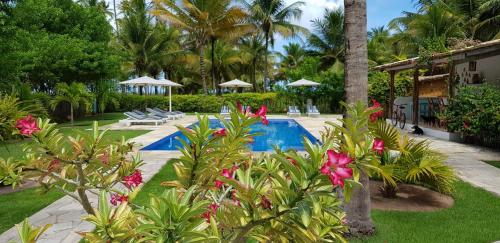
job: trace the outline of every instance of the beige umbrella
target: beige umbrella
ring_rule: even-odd
[[[319,83],[304,79],[300,79],[287,85],[287,86],[294,87],[311,86],[318,86],[321,84]]]
[[[231,81],[219,84],[219,86],[229,88],[227,87],[244,88],[253,87],[253,85],[249,83],[242,81],[238,79],[236,79]]]
[[[172,101],[171,88],[174,87],[182,87],[182,85],[166,79],[161,79],[163,80],[157,80],[156,84],[154,85],[168,87],[169,93],[169,111],[172,112]]]

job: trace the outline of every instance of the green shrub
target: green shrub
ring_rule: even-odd
[[[173,95],[172,100],[172,109],[187,112],[200,112],[215,113],[220,112],[222,105],[230,103],[234,104],[238,101],[245,105],[249,105],[256,108],[263,104],[268,106],[269,112],[274,113],[281,113],[286,112],[288,105],[291,105],[289,97],[275,93],[240,93],[236,94],[227,94],[220,96],[192,95]],[[169,104],[169,100],[168,96],[144,96],[132,94],[123,94],[119,96],[120,110],[122,111],[127,111],[135,109],[143,110],[147,107],[158,107],[168,109]]]

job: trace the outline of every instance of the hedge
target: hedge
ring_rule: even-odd
[[[234,104],[238,101],[243,104],[256,108],[263,104],[267,105],[269,113],[286,113],[289,105],[295,104],[300,105],[293,99],[295,98],[286,95],[275,93],[238,93],[234,94],[225,94],[221,96],[207,95],[172,95],[172,109],[185,112],[195,112],[216,113],[220,112],[222,105],[230,103]],[[136,109],[143,110],[147,107],[153,107],[168,108],[169,102],[168,96],[163,96],[153,95],[149,96],[145,95],[127,94],[121,94],[119,99],[120,107],[120,111],[128,111]],[[329,104],[316,104],[322,113],[330,113]]]

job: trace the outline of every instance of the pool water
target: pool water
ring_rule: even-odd
[[[252,151],[264,152],[269,151],[274,151],[274,147],[277,146],[283,150],[287,150],[291,149],[299,151],[304,151],[303,140],[304,136],[310,141],[314,143],[320,143],[316,138],[293,119],[269,119],[269,124],[266,126],[261,123],[257,123],[251,126],[251,133],[259,133],[260,135],[254,137],[254,143],[250,144],[249,145]],[[176,138],[187,140],[185,136],[179,131],[178,131],[142,149],[143,150],[167,150],[169,151],[176,150],[183,145]],[[210,128],[221,128],[222,124],[217,120],[210,120]],[[197,126],[196,122],[188,127]]]

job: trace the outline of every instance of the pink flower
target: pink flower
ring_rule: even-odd
[[[211,135],[216,136],[223,137],[227,135],[226,130],[225,128],[222,128],[218,130]]]
[[[266,116],[267,114],[267,107],[264,105],[262,105],[256,112],[253,116],[254,117],[260,117],[262,119],[262,123],[265,125],[268,125],[269,123],[269,121]]]
[[[99,155],[99,159],[103,164],[107,165],[109,164],[110,156],[108,152],[106,150],[100,157]]]
[[[134,173],[128,176],[126,176],[123,178],[123,182],[126,187],[130,189],[131,187],[135,187],[139,186],[142,182],[142,175],[140,171],[139,170],[135,170]]]
[[[244,113],[242,105],[238,100],[236,103],[236,107],[237,109],[240,113]]]
[[[269,125],[269,121],[265,116],[262,120],[262,124],[267,125],[265,126]]]
[[[261,195],[261,204],[264,209],[271,209],[271,203],[269,199],[263,195],[262,197]]]
[[[239,201],[236,195],[237,191],[236,190],[232,190],[231,192],[231,196],[233,204],[238,205],[236,206],[241,206],[241,204],[240,199]]]
[[[294,159],[290,157],[287,157],[287,160],[291,162],[289,163],[291,163],[296,166],[297,165],[297,161]]]
[[[50,162],[47,170],[49,171],[53,171],[58,169],[59,167],[60,169],[60,160],[56,159],[55,159]]]
[[[116,194],[112,194],[110,201],[111,204],[115,206],[119,203],[117,202],[124,203],[122,202],[127,202],[128,200],[128,196],[126,195]]]
[[[212,214],[216,214],[218,207],[219,206],[215,203],[213,203],[209,205],[209,209]]]
[[[320,170],[321,173],[328,176],[333,185],[340,185],[343,189],[344,185],[344,179],[351,178],[353,173],[352,169],[346,166],[353,161],[346,153],[338,153],[333,150],[328,150],[327,152],[328,158],[327,162],[323,164]]]
[[[225,167],[222,171],[222,176],[223,176],[229,179],[232,179],[233,175],[233,171],[230,169],[226,169]]]
[[[216,188],[220,189],[224,184],[224,182],[219,180],[215,180],[214,183]]]
[[[380,139],[376,138],[373,143],[372,150],[376,152],[380,155],[383,153],[384,149],[384,141]]]
[[[210,223],[210,216],[212,215],[216,215],[217,209],[218,209],[218,205],[215,203],[213,203],[209,205],[207,211],[205,211],[202,215],[203,219],[204,217],[206,221],[208,223]]]
[[[204,217],[206,221],[208,223],[210,223],[210,218],[211,214],[210,211],[205,211],[202,215],[203,219]]]
[[[370,115],[370,120],[371,122],[375,122],[378,118],[382,117],[383,115],[384,114],[382,109],[381,108],[381,104],[376,100],[372,98],[372,100],[373,106],[369,107],[368,110],[379,110],[371,114]]]
[[[39,131],[40,131],[40,129],[37,124],[36,120],[30,115],[28,115],[24,118],[20,119],[16,122],[16,127],[20,132],[22,135],[26,136],[30,136],[35,133]]]

